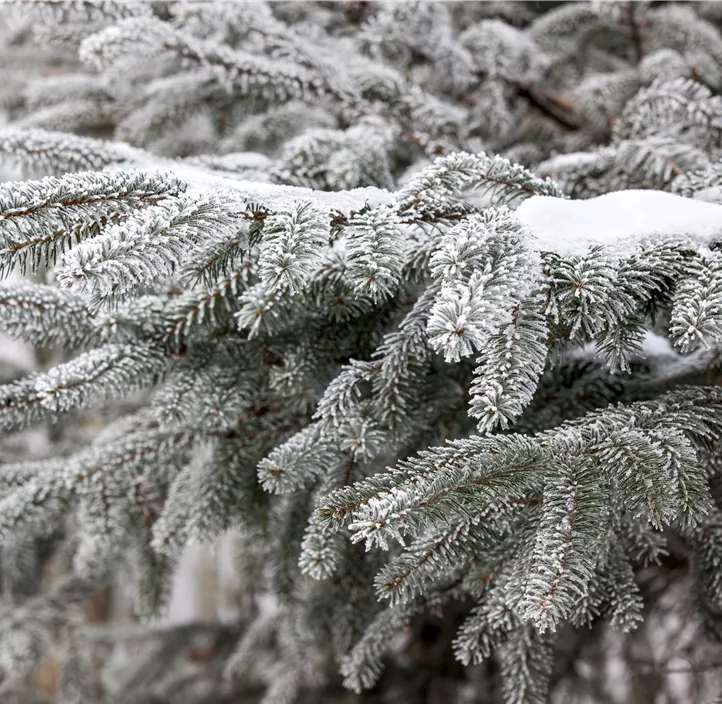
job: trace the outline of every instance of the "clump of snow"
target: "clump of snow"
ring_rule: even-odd
[[[589,200],[570,200],[545,196],[533,196],[522,203],[515,212],[534,238],[534,247],[541,251],[553,251],[563,255],[581,254],[591,247],[601,245],[611,253],[621,255],[631,253],[641,242],[658,238],[676,238],[690,240],[700,245],[708,245],[715,241],[722,241],[722,205],[684,197],[666,192],[650,190],[629,190],[609,193]]]
[[[668,338],[655,333],[647,329],[642,345],[643,355],[646,357],[671,358],[678,359],[681,355],[672,345]]]

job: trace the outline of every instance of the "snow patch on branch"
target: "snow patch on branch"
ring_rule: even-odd
[[[534,247],[541,251],[553,251],[566,256],[584,253],[590,247],[603,246],[611,253],[622,255],[629,254],[642,242],[659,238],[687,239],[700,245],[709,245],[716,241],[722,241],[722,205],[683,197],[663,191],[645,190],[629,190],[610,193],[586,200],[570,200],[545,196],[534,196],[524,201],[515,212],[528,229],[534,241]]]
[[[346,213],[359,210],[366,206],[381,206],[392,202],[393,194],[384,189],[369,186],[343,191],[325,192],[303,187],[240,180],[180,162],[158,158],[150,170],[167,171],[170,167],[175,176],[185,180],[190,184],[189,194],[205,194],[219,191],[239,193],[248,201],[273,210],[291,209],[301,201],[313,201],[330,209]]]

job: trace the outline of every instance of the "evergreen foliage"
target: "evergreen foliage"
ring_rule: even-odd
[[[36,351],[28,369],[0,363],[0,596],[0,702],[228,703],[380,702],[704,702],[721,694],[722,394],[719,382],[722,329],[722,13],[714,3],[284,2],[29,0],[0,6],[0,49],[13,75],[0,89],[0,278],[0,332]],[[177,623],[165,621],[176,565],[191,544],[209,544],[230,535],[239,593],[233,617]],[[91,605],[101,595],[128,595],[132,624],[90,617]],[[50,662],[59,669],[51,688],[40,681]]]

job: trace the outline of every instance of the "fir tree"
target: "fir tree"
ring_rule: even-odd
[[[29,363],[0,366],[0,596],[0,702],[261,702],[265,704],[316,702],[706,702],[721,694],[722,392],[719,388],[722,344],[722,13],[715,3],[153,2],[34,0],[0,7],[0,49],[11,74],[1,87],[0,331],[33,351]],[[238,594],[232,616],[176,624],[164,619],[178,561],[192,545],[211,545],[230,535]],[[129,594],[132,619],[92,611]]]

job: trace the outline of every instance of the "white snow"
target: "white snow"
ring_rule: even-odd
[[[650,330],[645,330],[641,353],[636,357],[643,359],[649,358],[657,360],[660,364],[668,362],[678,362],[682,360],[690,359],[693,355],[689,355],[683,356],[678,350],[674,348],[669,338],[661,336]],[[589,342],[582,346],[571,349],[568,353],[569,359],[586,360],[592,360],[599,359],[599,352],[594,342]]]
[[[679,359],[681,355],[678,350],[673,347],[669,338],[657,334],[650,330],[647,330],[642,344],[643,354],[646,357],[650,357],[675,359]]]
[[[248,201],[277,210],[286,207],[290,207],[300,200],[312,200],[322,206],[345,213],[360,209],[367,203],[372,206],[384,205],[392,200],[393,196],[388,190],[372,187],[363,187],[345,191],[329,192],[319,191],[308,188],[240,180],[225,177],[201,168],[175,161],[158,159],[152,166],[140,166],[149,170],[172,171],[175,175],[188,181],[191,187],[190,192],[206,193],[216,190],[237,191]]]
[[[688,239],[700,245],[708,245],[714,241],[722,241],[722,205],[653,190],[627,190],[607,194],[587,200],[570,200],[545,196],[533,196],[522,203],[515,212],[534,238],[534,248],[543,251],[554,251],[563,255],[581,254],[591,246],[602,245],[612,254],[622,255],[630,252],[643,241],[660,238]]]
[[[535,250],[554,251],[564,255],[581,254],[594,245],[604,245],[610,255],[630,254],[641,242],[657,238],[686,239],[703,246],[722,239],[722,204],[684,197],[662,191],[646,190],[627,190],[607,194],[587,200],[571,200],[546,196],[534,196],[524,201],[515,212],[533,236]],[[366,204],[378,206],[393,202],[394,194],[384,189],[368,187],[336,192],[316,191],[308,188],[234,179],[185,163],[153,157],[153,163],[140,164],[140,168],[170,170],[191,184],[191,191],[202,193],[216,190],[237,191],[246,201],[276,209],[290,207],[300,200],[313,200],[325,208],[346,212],[360,209]]]

